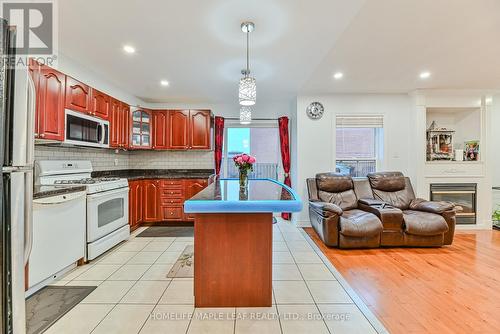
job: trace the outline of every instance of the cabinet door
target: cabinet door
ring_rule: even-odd
[[[184,181],[185,185],[185,200],[188,200],[208,186],[208,180],[206,179],[187,179]],[[184,219],[190,221],[194,220],[194,214],[190,214],[186,213],[185,215],[184,213]]]
[[[32,58],[29,58],[29,64],[28,68],[29,74],[33,82],[35,89],[36,108],[35,113],[35,124],[34,126],[35,138],[39,138],[39,116],[40,118],[39,109],[39,104],[40,106],[39,97],[39,86],[40,68],[40,64]]]
[[[148,222],[154,222],[160,220],[159,218],[160,214],[159,209],[159,180],[143,180],[143,221]]]
[[[47,66],[42,65],[40,68],[38,97],[37,102],[39,102],[37,107],[39,115],[38,126],[38,134],[39,138],[44,139],[63,141],[64,137],[65,122],[64,118],[65,114],[64,110],[65,80],[65,75]]]
[[[92,88],[91,91],[91,105],[90,114],[97,116],[103,119],[108,120],[109,118],[111,99],[109,96],[97,90]]]
[[[153,117],[153,144],[152,149],[168,149],[168,132],[167,134],[168,126],[168,113],[165,111],[157,111],[152,113]]]
[[[66,75],[66,88],[65,103],[65,107],[72,110],[88,113],[91,113],[90,101],[91,101],[90,91],[90,87],[71,77]]]
[[[130,119],[130,106],[124,103],[120,103],[120,110],[119,117],[120,121],[119,126],[120,130],[119,141],[119,146],[123,148],[128,148],[129,146],[129,141]]]
[[[135,229],[142,220],[142,206],[143,200],[142,181],[130,181],[129,184],[130,191],[129,200],[129,223],[132,229]]]
[[[121,132],[120,127],[121,119],[120,121],[121,104],[118,100],[111,98],[110,107],[110,146],[115,148],[119,148],[121,143],[120,142],[120,138]]]
[[[182,149],[184,150],[189,148],[189,110],[170,110],[168,114],[169,149]]]
[[[211,112],[208,110],[190,110],[189,136],[189,147],[192,149],[211,149]]]

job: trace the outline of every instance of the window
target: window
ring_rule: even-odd
[[[251,178],[265,178],[278,179],[280,161],[279,131],[277,125],[267,125],[256,124],[251,126],[243,127],[238,124],[226,123],[224,142],[222,166],[224,177],[233,178],[237,178],[239,172],[231,159],[236,155],[242,153],[246,153],[256,157],[257,161],[254,165],[254,171],[248,176]]]
[[[341,173],[350,175],[354,177],[366,176],[368,173],[375,172],[380,164],[380,159],[383,155],[383,116],[336,116],[336,171]]]

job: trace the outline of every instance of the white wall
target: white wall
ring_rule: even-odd
[[[293,146],[292,155],[296,174],[295,186],[305,205],[301,213],[297,218],[299,224],[304,225],[309,223],[307,200],[306,178],[314,177],[316,173],[334,171],[335,167],[335,114],[375,114],[384,116],[384,158],[382,163],[381,170],[389,170],[400,171],[413,178],[413,169],[409,167],[412,163],[412,153],[409,149],[411,137],[411,119],[410,115],[411,107],[411,100],[408,95],[398,94],[341,94],[337,95],[309,96],[299,96],[297,100],[296,129],[296,144],[292,139]],[[325,108],[325,112],[322,118],[318,120],[311,120],[306,114],[306,107],[313,101],[321,102]]]

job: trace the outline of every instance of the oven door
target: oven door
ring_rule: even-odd
[[[100,119],[69,110],[65,110],[65,138],[64,143],[74,145],[107,148],[109,147],[109,122]]]
[[[120,228],[121,227],[128,224],[128,204],[129,188],[127,187],[89,195],[87,197],[87,243],[93,242]]]

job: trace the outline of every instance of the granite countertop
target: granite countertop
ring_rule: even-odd
[[[83,191],[86,191],[86,186],[82,185],[34,185],[33,199],[37,199],[50,197],[55,196],[72,193]]]
[[[98,171],[92,173],[92,177],[116,177],[127,178],[129,181],[145,179],[207,179],[214,174],[214,170],[210,169],[128,169],[124,170]]]

